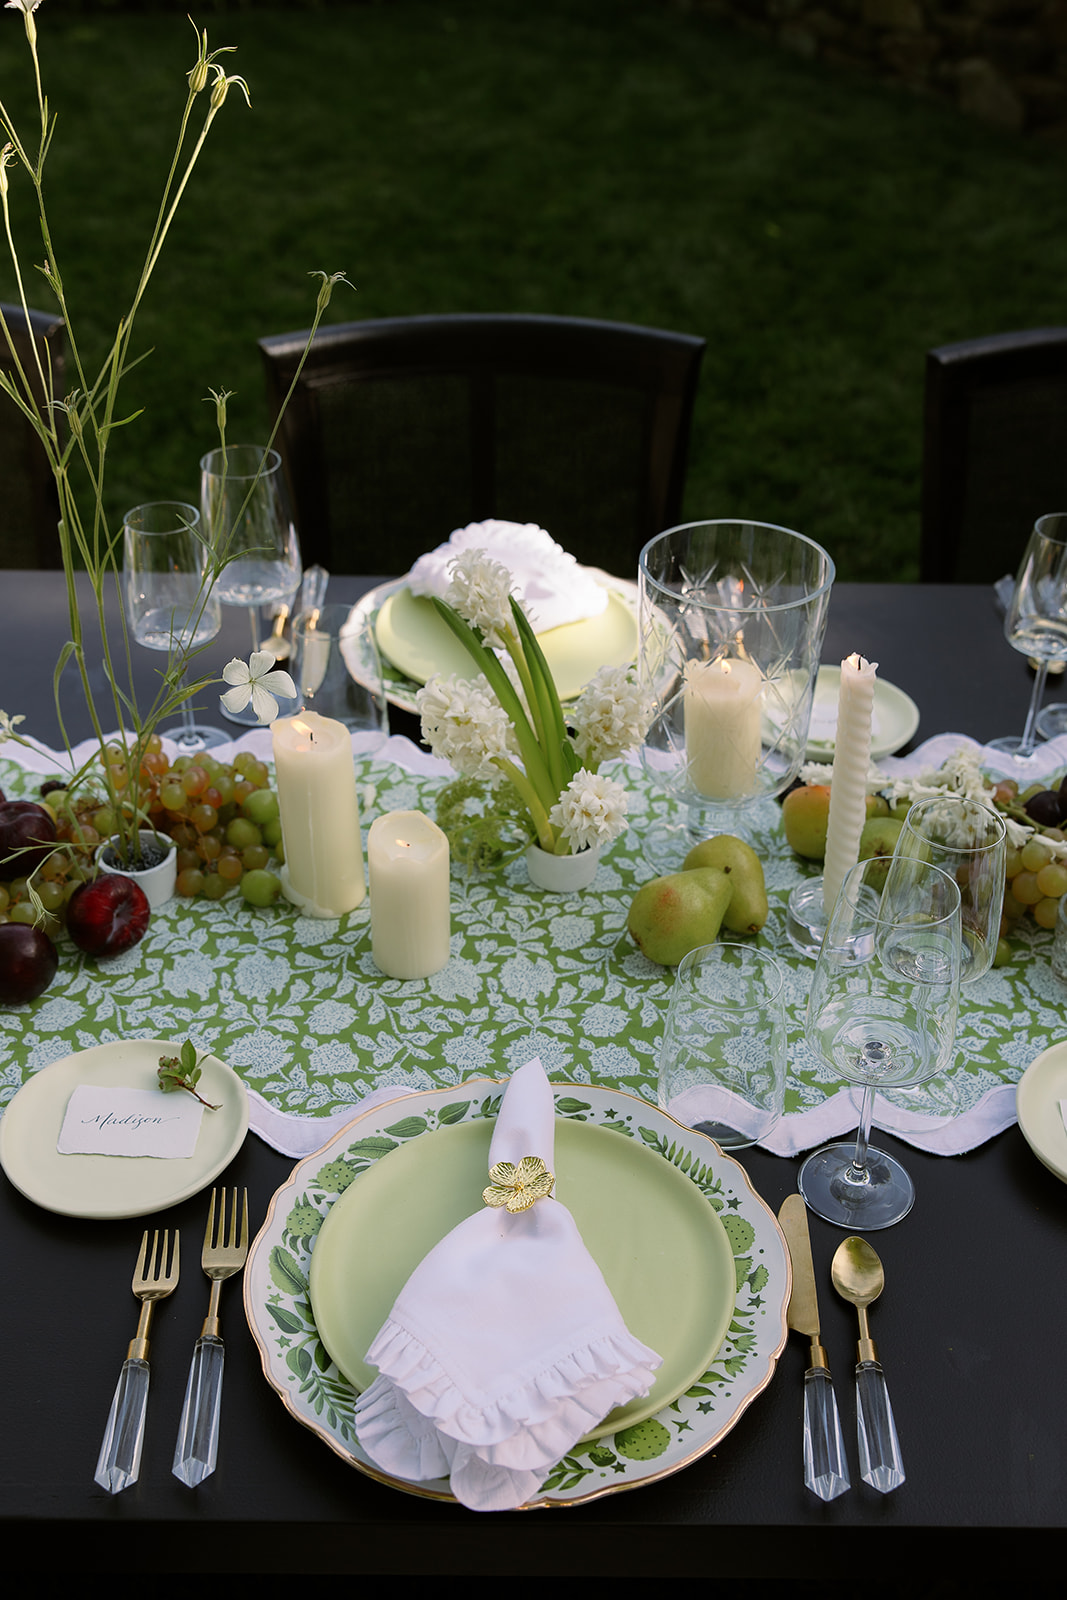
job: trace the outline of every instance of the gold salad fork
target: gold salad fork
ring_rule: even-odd
[[[149,1232],[145,1230],[132,1282],[132,1292],[142,1303],[136,1336],[130,1343],[114,1395],[95,1473],[95,1481],[111,1494],[116,1494],[137,1480],[140,1467],[149,1383],[148,1333],[155,1302],[170,1295],[177,1285],[179,1277],[179,1233],[175,1230],[171,1248],[168,1230],[153,1232],[151,1252],[149,1257]]]
[[[249,1249],[248,1203],[245,1189],[238,1233],[238,1191],[234,1189],[228,1228],[226,1212],[226,1188],[212,1191],[201,1264],[211,1284],[208,1314],[194,1349],[172,1468],[174,1475],[192,1488],[215,1471],[224,1362],[224,1344],[219,1332],[218,1306],[222,1281],[242,1270]],[[218,1198],[218,1222],[216,1228],[216,1203]]]

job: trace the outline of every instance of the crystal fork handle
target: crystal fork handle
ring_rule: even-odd
[[[109,1493],[116,1494],[137,1480],[139,1473],[144,1435],[146,1410],[149,1385],[149,1364],[144,1358],[128,1358],[123,1365],[113,1399],[95,1473],[95,1481]]]
[[[829,1501],[848,1490],[850,1483],[837,1404],[830,1373],[827,1368],[816,1365],[805,1372],[803,1438],[805,1482],[808,1488],[821,1499]]]
[[[195,1487],[214,1471],[216,1464],[225,1351],[222,1338],[213,1334],[204,1334],[197,1340],[190,1368],[172,1468],[174,1475],[191,1487]]]
[[[881,1493],[887,1493],[904,1483],[905,1474],[892,1410],[883,1369],[877,1359],[859,1360],[856,1368],[857,1429],[862,1479]]]

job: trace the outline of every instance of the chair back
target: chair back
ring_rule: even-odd
[[[1014,574],[1036,519],[1044,513],[1067,510],[1067,328],[1054,327],[1007,333],[948,345],[928,351],[926,362],[922,496],[921,575],[922,581],[992,583],[1007,572]]]
[[[4,485],[0,505],[0,568],[58,568],[62,563],[57,528],[59,514],[57,494],[46,454],[29,420],[20,411],[11,397],[0,389],[0,484]],[[34,345],[46,375],[51,367],[53,396],[61,399],[64,393],[64,322],[60,316],[31,310],[28,319],[21,306],[2,304],[0,309],[21,368],[30,383],[35,403],[43,411],[47,398],[40,379]],[[7,339],[0,330],[0,368],[12,374],[18,369]]]
[[[445,541],[454,529],[487,518],[538,523],[582,563],[633,577],[640,548],[650,537],[680,520],[693,404],[705,341],[693,336],[608,322],[548,316],[476,314],[411,317],[340,324],[319,329],[276,441],[286,466],[305,560],[335,570],[402,575],[419,555]],[[299,333],[260,340],[273,421],[294,378],[307,335]]]

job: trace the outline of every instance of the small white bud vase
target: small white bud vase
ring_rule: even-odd
[[[162,847],[166,849],[164,859],[155,865],[142,869],[120,864],[122,859],[118,854],[119,840],[116,835],[98,847],[96,859],[101,871],[128,876],[138,883],[148,899],[150,909],[155,910],[169,901],[174,896],[177,871],[177,848],[173,841],[157,834],[148,828],[139,831],[142,850]],[[115,860],[107,859],[114,850]]]
[[[525,857],[529,878],[534,885],[549,892],[565,894],[576,892],[593,884],[599,862],[600,845],[591,846],[575,854],[559,855],[544,851],[538,845],[532,844],[527,847]]]

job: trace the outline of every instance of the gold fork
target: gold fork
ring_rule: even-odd
[[[117,1494],[138,1478],[143,1442],[149,1381],[148,1336],[154,1303],[172,1294],[179,1280],[179,1233],[175,1230],[171,1248],[168,1230],[153,1232],[150,1257],[148,1244],[149,1234],[145,1229],[132,1281],[132,1292],[142,1303],[136,1336],[130,1343],[114,1395],[95,1474],[95,1481],[110,1493]]]
[[[246,1261],[249,1245],[247,1189],[243,1195],[243,1205],[238,1233],[238,1191],[234,1189],[228,1228],[226,1213],[226,1188],[212,1191],[201,1264],[211,1284],[208,1314],[194,1349],[172,1468],[174,1475],[192,1488],[215,1471],[224,1362],[224,1345],[219,1330],[218,1307],[222,1281],[240,1271]],[[216,1230],[216,1204],[218,1196],[218,1224]]]

